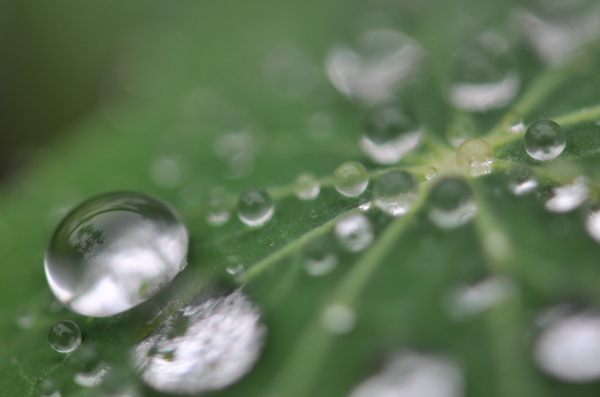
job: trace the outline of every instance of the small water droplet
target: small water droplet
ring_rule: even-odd
[[[294,192],[299,199],[304,200],[312,200],[317,198],[320,192],[320,183],[314,174],[310,173],[303,173],[298,176],[295,181],[294,186]]]
[[[438,173],[437,169],[436,168],[432,166],[428,166],[425,171],[425,175],[426,179],[430,180],[436,177]]]
[[[318,214],[316,210],[310,210],[309,212],[309,216],[314,219],[315,218],[319,215]]]
[[[368,201],[368,200],[359,204],[358,208],[363,212],[368,212],[372,207],[372,201]]]
[[[511,126],[509,129],[511,133],[517,134],[522,132],[525,131],[525,126],[523,122],[522,121],[518,123]]]
[[[251,175],[255,168],[255,157],[253,154],[246,152],[241,152],[233,155],[225,160],[225,165],[222,171],[223,176],[228,179],[238,179]]]
[[[234,267],[228,267],[226,268],[226,272],[232,276],[236,282],[241,283],[245,281],[245,268],[243,264],[240,264]]]
[[[96,317],[110,316],[128,310],[153,296],[165,286],[185,267],[188,244],[188,232],[173,208],[161,199],[147,194],[134,192],[114,192],[94,197],[74,208],[56,229],[45,257],[45,270],[49,285],[57,298],[69,309],[80,314]]]
[[[376,198],[375,203],[377,207],[387,214],[394,216],[400,216],[406,214],[418,198],[418,186],[414,177],[406,171],[400,170],[391,170],[378,177],[375,183],[374,193]]]
[[[534,159],[543,161],[553,159],[559,156],[563,151],[566,145],[566,137],[560,125],[550,120],[540,120],[531,124],[527,129],[524,136],[524,143],[526,152]]]
[[[45,378],[40,380],[37,388],[40,397],[61,397],[61,394],[58,382],[54,379],[50,378]]]
[[[376,163],[385,164],[389,164],[396,163],[408,153],[416,148],[421,142],[423,134],[423,130],[415,117],[405,109],[392,105],[388,105],[376,109],[370,112],[367,116],[359,142],[360,146],[364,153]]]
[[[342,195],[349,197],[355,197],[364,192],[368,185],[369,181],[369,177],[367,172],[363,165],[357,162],[347,162],[342,164],[334,171],[333,178],[333,182],[336,189]]]
[[[341,246],[351,252],[358,252],[363,250],[370,246],[374,239],[374,233],[372,224],[369,218],[362,214],[352,214],[341,219],[335,226],[335,235]]]
[[[237,179],[248,176],[254,171],[255,165],[255,156],[259,151],[262,146],[257,134],[248,129],[227,133],[219,135],[215,142],[215,151],[218,157],[224,161],[224,165],[222,172],[224,177],[230,179]]]
[[[36,313],[29,309],[23,307],[19,312],[15,321],[18,327],[22,329],[29,329],[33,327],[37,321],[37,317]]]
[[[462,169],[467,175],[474,176],[489,174],[491,171],[494,159],[494,154],[488,143],[480,139],[469,139],[461,144],[456,153],[456,160],[458,167]]]
[[[456,320],[462,320],[466,318],[483,312],[494,306],[498,305],[515,294],[517,290],[516,285],[510,280],[505,278],[494,277],[482,281],[474,285],[462,285],[452,290],[447,296],[444,305],[449,315]]]
[[[464,180],[457,178],[449,177],[441,180],[433,187],[430,193],[430,209],[428,213],[428,217],[433,223],[442,228],[447,229],[456,228],[469,222],[476,214],[477,209],[473,199],[473,194],[471,188]]]
[[[534,357],[537,364],[543,371],[556,378],[566,382],[577,383],[591,382],[600,379],[600,315],[593,313],[582,313],[564,317],[557,321],[542,333],[536,342],[534,350]]]
[[[157,186],[165,188],[171,188],[179,186],[182,181],[182,172],[180,164],[176,159],[168,157],[163,157],[156,160],[152,165],[150,171],[150,175],[152,180]]]
[[[208,205],[207,220],[210,225],[215,226],[220,226],[228,222],[231,216],[231,212],[228,205],[227,198],[227,194],[225,188],[221,187],[217,187],[211,191],[210,200]]]
[[[238,218],[244,223],[249,226],[261,226],[272,218],[275,208],[274,203],[268,192],[264,189],[250,189],[252,190],[247,190],[240,195],[238,202]]]
[[[321,318],[321,323],[324,329],[331,334],[340,335],[346,334],[353,330],[357,321],[356,314],[353,308],[341,303],[334,303],[326,307],[322,313]]]
[[[539,186],[538,182],[533,174],[527,168],[523,167],[517,167],[506,172],[509,178],[508,188],[517,196],[525,195],[534,191]]]
[[[77,348],[81,342],[81,333],[77,324],[69,320],[61,320],[52,325],[48,333],[48,339],[52,348],[58,352],[63,353],[67,353],[71,352]]]
[[[586,179],[583,177],[578,177],[570,184],[554,188],[553,191],[554,195],[545,203],[545,207],[548,211],[556,213],[564,213],[569,212],[577,208],[584,203],[588,196],[588,189],[586,183]]]
[[[453,147],[457,148],[465,141],[475,136],[477,129],[475,122],[470,114],[461,112],[455,114],[452,121],[449,125],[446,131],[446,136],[447,140]]]
[[[332,244],[329,238],[324,237],[311,241],[304,249],[304,258],[303,265],[307,274],[318,277],[326,275],[333,271],[338,264],[339,260],[338,256],[331,250]]]

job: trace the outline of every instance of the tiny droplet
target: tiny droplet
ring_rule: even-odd
[[[81,333],[77,324],[69,320],[61,320],[52,325],[48,333],[48,339],[52,348],[58,352],[63,353],[68,353],[73,351],[81,344]]]

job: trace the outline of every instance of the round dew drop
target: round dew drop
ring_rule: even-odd
[[[61,397],[60,388],[58,384],[55,379],[49,378],[45,378],[40,380],[37,388],[40,397]]]
[[[375,237],[372,224],[369,218],[363,214],[353,214],[341,219],[335,226],[335,236],[342,247],[351,252],[358,252],[363,250],[370,246]]]
[[[553,159],[559,156],[563,151],[566,145],[566,137],[560,125],[550,120],[539,120],[530,125],[527,129],[524,136],[524,143],[526,152],[534,159],[543,161]]]
[[[303,173],[297,177],[294,183],[294,192],[297,197],[302,200],[313,200],[317,198],[320,192],[320,183],[314,174],[310,173]]]
[[[488,143],[480,139],[469,139],[460,145],[456,153],[456,160],[458,167],[462,169],[467,174],[471,176],[478,176],[488,174],[490,173],[494,159],[494,154]]]
[[[458,178],[444,178],[433,187],[430,194],[430,209],[428,213],[428,218],[439,227],[446,229],[454,229],[467,223],[475,216],[477,209],[473,200],[473,194],[471,189],[467,183],[463,180]]]
[[[58,352],[63,353],[68,353],[73,351],[81,344],[81,333],[79,328],[76,323],[68,320],[61,320],[52,325],[48,333],[48,339],[52,348]]]
[[[364,166],[357,162],[347,162],[342,164],[334,171],[333,178],[333,182],[336,189],[342,195],[349,197],[356,197],[363,193],[367,187],[369,182],[369,176]]]
[[[265,189],[250,189],[252,190],[247,190],[240,195],[238,203],[238,218],[244,223],[249,226],[261,226],[272,218],[275,209],[273,200],[269,194]]]
[[[393,216],[398,216],[406,214],[410,208],[418,198],[418,186],[414,177],[406,171],[400,170],[391,170],[382,175],[376,180],[374,192],[375,194],[375,205],[384,212]]]
[[[438,173],[437,169],[436,168],[432,166],[428,166],[425,171],[425,178],[429,180],[430,180],[436,177]]]
[[[70,310],[83,315],[95,317],[111,316],[127,310],[143,302],[156,294],[172,280],[185,266],[188,247],[188,231],[173,208],[161,199],[147,194],[134,192],[114,192],[95,197],[81,204],[69,213],[55,231],[45,257],[45,270],[48,282],[54,294]]]

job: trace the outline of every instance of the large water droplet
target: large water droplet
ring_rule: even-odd
[[[68,353],[76,349],[81,344],[81,332],[77,324],[69,320],[61,320],[52,325],[48,333],[48,339],[52,348],[61,353]]]
[[[464,378],[463,373],[457,365],[448,359],[441,357],[412,352],[405,352],[396,355],[386,364],[381,372],[369,378],[361,383],[350,393],[349,397],[459,397],[464,395]]]
[[[322,313],[321,318],[321,323],[323,327],[327,332],[338,335],[346,334],[353,330],[357,321],[354,309],[344,304],[339,303],[335,303],[326,307]]]
[[[492,33],[487,33],[475,42],[460,49],[452,56],[447,67],[446,88],[446,94],[450,103],[457,107],[465,110],[482,112],[507,105],[517,95],[520,85],[520,80],[515,65],[515,61],[510,52],[506,41],[499,35]]]
[[[491,172],[494,156],[493,152],[489,145],[484,140],[478,139],[469,139],[460,145],[456,153],[456,160],[458,167],[462,169],[467,174],[471,176],[477,176],[487,174]]]
[[[252,226],[258,226],[262,225],[271,219],[274,213],[275,208],[273,200],[267,191],[259,188],[260,189],[255,189],[247,190],[240,195],[238,202],[238,218],[247,225]]]
[[[59,389],[59,385],[57,381],[51,378],[44,378],[39,382],[38,387],[38,392],[40,397],[62,397]]]
[[[554,188],[553,191],[554,195],[545,203],[545,207],[548,211],[558,213],[564,213],[572,211],[582,205],[588,197],[588,189],[586,183],[586,179],[583,177],[578,177],[570,184]]]
[[[136,346],[133,351],[133,358],[144,382],[156,390],[167,393],[177,393],[194,394],[222,389],[236,382],[252,368],[259,357],[267,329],[260,323],[260,312],[239,290],[227,296],[214,298],[198,303],[192,303],[184,307],[166,321],[146,339]]]
[[[473,200],[473,194],[471,189],[467,183],[462,179],[450,177],[451,178],[444,178],[433,187],[430,193],[430,209],[428,213],[428,217],[433,223],[442,228],[447,229],[455,228],[467,223],[475,216],[477,208]]]
[[[537,364],[543,371],[563,381],[578,383],[594,381],[600,379],[600,315],[592,313],[583,313],[562,318],[542,333],[536,342],[534,352],[534,357]]]
[[[185,267],[188,244],[188,232],[173,208],[157,197],[137,192],[114,192],[95,197],[83,203],[70,212],[55,231],[45,258],[45,270],[50,287],[59,300],[71,310],[84,315],[96,317],[110,316],[127,310],[152,297],[167,284]]]
[[[355,197],[360,195],[367,188],[369,181],[369,176],[364,166],[357,162],[347,162],[342,164],[334,171],[333,180],[334,185],[337,191],[343,195],[349,197]]]
[[[525,150],[531,157],[537,160],[550,160],[555,158],[562,153],[566,145],[566,137],[560,125],[550,120],[540,120],[531,124],[526,131],[524,137]]]
[[[352,214],[341,219],[335,226],[335,235],[341,246],[351,252],[358,252],[363,250],[370,246],[374,239],[374,233],[372,223],[366,215],[362,214]]]
[[[387,213],[393,216],[398,216],[406,214],[418,197],[418,186],[414,177],[406,171],[400,170],[391,170],[378,177],[375,183],[374,193],[376,198],[375,203],[378,208]]]
[[[406,110],[392,105],[388,105],[377,109],[368,114],[364,124],[363,129],[359,142],[363,152],[375,162],[382,164],[390,164],[395,163],[419,145],[422,139],[423,134],[423,130],[415,117]]]
[[[320,192],[320,183],[314,174],[310,173],[303,173],[298,176],[295,181],[294,186],[294,192],[299,199],[304,200],[312,200],[317,198]]]

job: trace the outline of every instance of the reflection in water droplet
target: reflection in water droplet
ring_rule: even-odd
[[[514,194],[518,196],[525,195],[534,191],[538,186],[538,182],[535,178],[533,174],[527,168],[521,167],[517,167],[506,172],[509,179],[508,187]]]
[[[230,219],[231,213],[228,205],[227,198],[227,194],[225,188],[221,187],[217,187],[212,190],[210,200],[208,205],[207,220],[210,225],[215,226],[219,226],[225,224]]]
[[[40,397],[61,397],[61,393],[59,389],[59,385],[57,381],[51,378],[43,378],[39,383],[37,388]]]
[[[374,193],[376,198],[375,203],[377,207],[387,214],[394,216],[400,216],[406,214],[411,207],[416,201],[418,197],[418,186],[414,177],[406,171],[400,170],[391,170],[378,177],[375,183]]]
[[[566,137],[560,125],[550,120],[540,120],[531,124],[527,129],[524,136],[524,143],[526,152],[533,158],[537,160],[550,160],[559,156],[563,151],[566,145]]]
[[[334,171],[333,180],[334,185],[337,191],[343,195],[349,197],[355,197],[360,195],[367,188],[369,181],[369,177],[367,172],[363,165],[357,162],[347,162],[342,164]]]
[[[48,333],[48,339],[52,348],[58,352],[63,353],[69,353],[76,349],[81,344],[81,332],[77,324],[69,320],[61,320],[52,325]]]
[[[556,213],[564,213],[569,212],[577,208],[584,203],[588,196],[588,189],[586,185],[586,181],[584,177],[579,177],[571,184],[570,184],[554,188],[553,191],[554,195],[545,203],[545,207],[548,211]]]
[[[509,50],[508,45],[502,37],[493,33],[488,33],[481,36],[479,40],[458,50],[449,61],[446,73],[446,94],[450,103],[459,108],[471,111],[485,112],[491,109],[502,107],[510,103],[517,93],[520,87],[520,80],[515,67],[515,61]]]
[[[327,332],[338,335],[346,334],[353,330],[356,324],[357,319],[354,309],[346,305],[338,303],[330,305],[323,310],[321,317],[321,324]]]
[[[504,301],[514,295],[516,291],[516,286],[510,279],[496,277],[484,280],[474,285],[468,285],[460,286],[451,291],[446,298],[444,305],[449,315],[456,320],[460,320],[480,313]]]
[[[372,207],[372,201],[366,201],[360,204],[359,204],[358,208],[363,212],[368,212]]]
[[[262,189],[253,189],[243,192],[240,196],[238,202],[238,218],[247,225],[252,226],[261,226],[272,218],[275,208],[272,198],[266,190]]]
[[[304,249],[304,258],[303,265],[306,272],[312,276],[323,276],[329,274],[338,264],[339,260],[337,255],[332,250],[332,242],[329,238],[324,237],[311,241]]]
[[[161,327],[133,349],[133,359],[145,383],[160,392],[194,394],[222,389],[236,382],[252,368],[259,357],[267,329],[260,323],[260,312],[239,290],[230,295],[188,305],[179,310],[177,314],[166,320]],[[187,324],[181,332],[172,333],[178,322],[186,318]],[[159,352],[171,351],[167,358]]]
[[[100,365],[89,372],[80,372],[76,373],[73,377],[73,381],[80,386],[90,388],[96,387],[102,384],[107,373],[110,369],[110,367],[104,365]]]
[[[432,166],[428,166],[425,171],[425,175],[426,179],[430,180],[436,177],[438,173],[437,169],[436,168]]]
[[[298,176],[295,181],[294,186],[294,192],[299,199],[304,200],[312,200],[317,198],[320,192],[320,183],[314,174],[310,173],[303,173]]]
[[[372,30],[364,33],[358,38],[355,50],[345,45],[339,45],[330,51],[325,62],[328,76],[335,87],[341,92],[347,96],[368,104],[380,102],[391,97],[396,89],[412,75],[417,71],[425,52],[417,41],[403,33],[391,30]]]
[[[96,317],[110,316],[127,310],[153,296],[172,280],[185,266],[188,246],[188,232],[175,211],[165,202],[153,196],[135,192],[114,192],[95,197],[83,203],[70,212],[56,230],[45,257],[45,270],[49,285],[59,300],[71,310],[84,315]]]
[[[404,352],[393,357],[385,366],[382,371],[359,384],[349,395],[349,397],[459,397],[464,395],[464,377],[460,368],[450,360],[442,357],[411,352]]]
[[[478,176],[488,174],[490,173],[494,159],[494,155],[492,150],[485,140],[477,139],[469,139],[461,144],[456,153],[456,160],[458,167],[462,169],[467,175],[474,176]]]
[[[181,168],[177,161],[172,158],[164,157],[156,160],[152,165],[150,171],[150,175],[152,180],[157,186],[165,188],[171,188],[176,187],[182,183],[182,173]]]
[[[385,164],[389,164],[396,163],[409,152],[415,149],[421,142],[423,134],[423,130],[416,118],[405,109],[402,109],[397,106],[387,105],[376,109],[368,114],[359,141],[360,146],[364,153],[376,163]]]
[[[511,133],[517,134],[522,132],[525,131],[525,126],[523,122],[522,121],[510,127],[510,129],[509,129]]]
[[[586,229],[589,236],[597,242],[600,243],[600,210],[595,210],[588,215],[586,222]]]
[[[582,313],[584,314],[573,315],[561,319],[544,331],[536,342],[534,350],[534,357],[537,364],[542,370],[550,375],[563,381],[576,383],[591,382],[600,379],[600,315],[593,313]]]
[[[374,234],[373,227],[369,218],[362,214],[352,214],[340,220],[335,226],[335,235],[341,246],[351,252],[358,252],[363,250],[370,246],[374,239]]]
[[[235,267],[230,267],[226,268],[226,272],[232,276],[236,282],[241,283],[245,281],[246,274],[245,272],[245,268],[243,264],[240,264]]]
[[[473,199],[473,193],[469,186],[464,180],[456,178],[444,178],[433,187],[430,193],[430,203],[431,207],[428,213],[428,217],[433,223],[442,228],[447,229],[456,228],[469,222],[476,214],[477,209]]]

